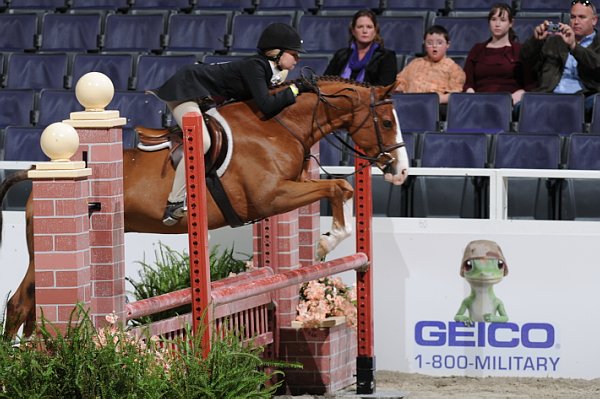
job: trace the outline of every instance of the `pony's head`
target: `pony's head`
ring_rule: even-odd
[[[395,184],[402,184],[408,175],[408,158],[391,98],[391,93],[396,83],[389,86],[373,86],[333,76],[317,77],[313,82],[320,101],[325,104],[324,113],[325,121],[316,121],[316,129],[322,129],[318,124],[324,125],[329,123],[336,128],[345,128],[354,142],[362,151],[355,156],[361,157],[378,166],[384,173],[385,180]]]

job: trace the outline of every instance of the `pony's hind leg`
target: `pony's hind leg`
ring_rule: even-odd
[[[27,323],[24,330],[24,336],[32,335],[35,323],[35,306],[34,302],[35,294],[35,286],[34,275],[28,271],[34,269],[31,263],[30,267],[16,292],[9,300],[6,307],[6,318],[4,332],[4,339],[9,340],[14,339],[19,329],[23,323]]]

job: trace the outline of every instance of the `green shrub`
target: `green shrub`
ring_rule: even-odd
[[[72,325],[63,336],[50,323],[42,322],[37,336],[17,348],[6,342],[0,342],[0,398],[27,399],[79,398],[84,399],[113,398],[151,399],[158,398],[190,399],[197,398],[270,398],[280,384],[266,385],[273,375],[262,370],[268,365],[259,356],[263,349],[248,345],[242,345],[237,337],[230,335],[222,339],[213,339],[211,351],[206,359],[202,359],[201,333],[191,339],[160,343],[177,347],[177,351],[171,352],[161,349],[149,338],[146,345],[128,336],[126,332],[114,326],[96,331],[85,311],[80,306],[72,315]]]

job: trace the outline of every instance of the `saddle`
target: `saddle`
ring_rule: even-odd
[[[212,116],[207,114],[203,114],[204,121],[207,128],[211,141],[211,146],[208,152],[204,155],[206,183],[208,189],[227,222],[232,227],[238,227],[243,225],[244,223],[236,213],[225,191],[217,174],[217,171],[224,162],[227,156],[228,142],[228,137],[223,127],[217,119]],[[170,161],[176,169],[183,156],[183,133],[179,127],[177,126],[167,129],[155,129],[143,127],[135,127],[142,147],[154,148],[153,151],[170,147],[169,157],[167,157],[161,173],[164,176],[167,164]],[[145,150],[152,151],[150,148]]]
[[[158,129],[136,126],[135,130],[138,135],[139,140],[143,147],[153,148],[156,150],[170,147],[169,157],[167,158],[172,164],[176,168],[183,156],[183,133],[180,128],[176,126],[166,129]],[[228,142],[228,138],[223,127],[216,118],[207,114],[203,114],[204,121],[208,131],[211,141],[211,146],[208,151],[204,156],[206,175],[213,174],[223,163],[227,154]],[[166,164],[163,167],[163,175],[165,170]]]

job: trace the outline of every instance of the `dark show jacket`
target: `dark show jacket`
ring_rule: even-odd
[[[164,101],[183,101],[188,100],[195,101],[210,97],[214,98],[217,102],[230,99],[243,101],[253,99],[261,112],[267,117],[272,117],[288,106],[295,103],[295,97],[291,89],[281,90],[274,94],[269,93],[270,83],[273,73],[269,61],[263,55],[255,55],[236,61],[219,64],[195,64],[186,66],[179,70],[160,87],[151,91]]]
[[[583,47],[577,44],[573,50],[569,51],[569,48],[559,36],[553,36],[549,37],[544,40],[538,40],[532,37],[527,40],[523,45],[521,51],[521,57],[524,62],[531,64],[537,74],[539,86],[533,91],[546,92],[552,92],[558,84],[562,76],[569,52],[572,54],[577,61],[577,69],[581,85],[584,87],[584,94],[591,94],[596,92],[600,92],[600,33],[596,30],[596,35],[588,47]]]
[[[394,51],[379,47],[375,50],[371,59],[367,65],[365,71],[365,83],[369,83],[373,85],[381,85],[385,86],[395,82],[397,71],[396,55]],[[337,51],[334,55],[326,69],[323,75],[331,75],[340,76],[344,70],[352,53],[352,48],[344,48]]]

